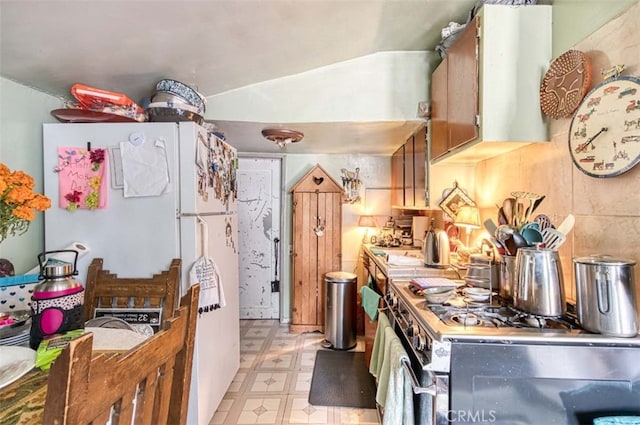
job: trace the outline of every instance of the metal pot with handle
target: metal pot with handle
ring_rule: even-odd
[[[563,281],[562,268],[558,252],[554,250],[534,247],[517,249],[515,272],[515,281],[513,297],[513,304],[514,308],[533,315],[547,317],[558,317],[566,314],[566,301]]]
[[[633,268],[635,261],[627,260],[608,255],[594,255],[591,256],[573,259],[577,290],[577,306],[578,318],[582,326],[589,331],[617,337],[635,337],[638,332],[638,322]]]

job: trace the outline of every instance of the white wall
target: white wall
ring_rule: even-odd
[[[428,76],[439,60],[435,52],[414,51],[410,52],[382,52],[342,62],[295,75],[251,85],[207,98],[207,110],[216,120],[262,122],[326,122],[415,120],[419,101],[426,101],[429,95]]]
[[[634,0],[555,0],[553,3],[553,20],[552,24],[553,44],[552,53],[554,58],[560,55],[590,34],[603,25],[622,13],[638,1]]]
[[[59,99],[0,77],[0,161],[6,165],[12,170],[22,170],[32,176],[36,182],[35,190],[42,193],[43,183],[42,132],[42,124],[46,122],[57,122],[50,114],[51,110],[62,107],[63,102]],[[26,233],[20,236],[10,237],[0,243],[0,258],[7,258],[13,263],[17,274],[21,274],[37,265],[37,256],[44,248],[43,216],[39,212]]]

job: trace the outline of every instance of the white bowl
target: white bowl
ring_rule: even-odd
[[[464,280],[467,284],[481,289],[486,288],[488,288],[490,284],[490,279],[488,278],[479,278],[465,277]]]
[[[441,304],[443,303],[453,296],[455,292],[455,288],[447,287],[428,287],[423,290],[423,294],[428,303],[433,304]]]
[[[490,293],[489,289],[473,287],[471,288],[464,288],[463,292],[466,296],[474,301],[485,301],[489,299]]]

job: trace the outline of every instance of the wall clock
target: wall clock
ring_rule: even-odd
[[[620,76],[603,81],[585,96],[575,113],[569,128],[568,141],[570,154],[575,166],[586,174],[593,177],[604,178],[617,176],[628,171],[640,161],[640,78],[632,76]]]

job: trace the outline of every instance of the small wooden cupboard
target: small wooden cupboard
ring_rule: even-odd
[[[324,279],[326,273],[341,270],[341,220],[343,189],[319,164],[314,167],[291,188],[293,225],[292,230],[292,320],[290,326],[290,332],[301,332],[324,331],[326,293]]]

